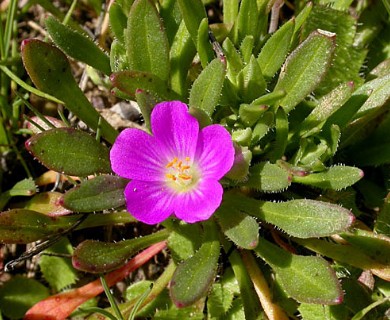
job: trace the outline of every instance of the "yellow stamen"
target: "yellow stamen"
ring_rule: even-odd
[[[176,181],[176,177],[172,174],[167,173],[165,176],[169,179],[175,181]]]
[[[166,165],[166,168],[170,168],[170,167],[174,166],[174,165],[178,160],[178,159],[176,156],[173,160]]]
[[[188,180],[192,179],[192,176],[191,175],[183,174],[179,174],[178,177],[183,180]]]

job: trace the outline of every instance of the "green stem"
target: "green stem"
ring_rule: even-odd
[[[115,314],[118,320],[124,320],[122,315],[114,298],[108,286],[104,277],[105,276],[100,276],[100,279],[106,295]]]
[[[14,81],[20,86],[26,90],[38,96],[52,101],[60,104],[64,104],[65,103],[56,98],[37,89],[29,85],[23,81],[18,77],[10,70],[5,66],[1,65],[0,66],[0,70],[1,70],[10,78]]]

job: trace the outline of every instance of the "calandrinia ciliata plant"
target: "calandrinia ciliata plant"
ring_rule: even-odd
[[[389,305],[388,299],[390,274],[389,143],[390,52],[388,39],[389,29],[388,7],[380,2],[369,4],[364,1],[293,1],[288,10],[280,9],[280,1],[252,0],[214,2],[197,0],[117,0],[108,9],[112,36],[108,55],[85,35],[50,16],[45,22],[53,44],[34,39],[25,40],[22,45],[23,63],[34,85],[51,99],[62,104],[94,131],[94,135],[39,116],[38,127],[42,131],[26,141],[26,149],[45,166],[71,181],[56,191],[47,191],[36,195],[30,201],[0,214],[1,240],[5,243],[27,243],[42,240],[46,248],[67,235],[76,249],[66,242],[48,250],[67,250],[72,257],[71,277],[61,285],[48,271],[57,268],[41,262],[42,273],[56,294],[37,304],[27,312],[27,320],[43,314],[58,314],[58,301],[67,301],[69,307],[61,311],[64,318],[83,301],[75,299],[81,292],[96,295],[103,291],[95,282],[72,291],[60,292],[84,273],[107,273],[106,280],[109,286],[126,276],[135,265],[168,246],[165,268],[157,279],[148,279],[129,286],[123,302],[114,304],[110,291],[106,290],[113,308],[105,310],[90,309],[89,319],[99,319],[95,313],[157,318],[264,319],[376,319],[383,317]],[[92,106],[74,79],[67,56],[91,66],[93,78],[119,99],[136,101],[144,118],[144,127],[123,129],[119,134]],[[84,240],[76,244],[72,234],[91,227],[125,225],[127,230],[142,229],[143,223],[159,225],[139,237],[115,238],[109,241]],[[33,184],[30,179],[17,185],[9,192],[20,192]],[[135,253],[144,248],[148,249],[126,263]],[[205,12],[214,12],[213,24]]]

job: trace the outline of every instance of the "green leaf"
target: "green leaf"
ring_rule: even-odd
[[[374,260],[379,262],[385,265],[390,265],[390,238],[383,235],[376,234],[370,231],[363,230],[355,229],[349,232],[344,232],[339,235],[353,246],[361,251]]]
[[[225,74],[225,67],[223,63],[217,57],[203,70],[199,76],[195,81],[190,91],[189,104],[190,107],[199,109],[203,111],[210,117],[213,113],[215,108],[219,101],[222,88],[224,82]]]
[[[52,289],[56,292],[58,292],[66,287],[76,283],[78,276],[76,270],[72,266],[70,258],[66,258],[53,256],[49,256],[44,254],[40,256],[39,262],[40,269],[45,279],[49,284]],[[62,240],[56,243],[48,249],[44,251],[44,253],[67,254],[71,255],[73,252],[72,246],[67,238],[63,238]]]
[[[387,236],[390,236],[390,194],[388,194],[385,199],[382,207],[377,217],[374,228],[375,232],[383,234]]]
[[[233,36],[234,42],[237,46],[247,35],[253,36],[254,39],[258,39],[258,31],[259,12],[257,4],[257,0],[241,0],[240,7],[237,19],[234,25],[233,30]]]
[[[329,68],[335,46],[335,34],[322,30],[318,30],[311,33],[307,39],[288,56],[279,76],[278,81],[274,90],[285,90],[287,94],[279,103],[288,113],[300,102],[317,87]]]
[[[227,76],[230,81],[234,84],[236,83],[236,78],[238,74],[243,68],[243,62],[241,56],[230,39],[231,38],[226,38],[224,42],[223,43],[223,48],[225,53],[227,64]]]
[[[64,25],[50,15],[45,21],[48,32],[55,44],[61,48],[66,54],[75,59],[85,63],[102,72],[108,76],[111,72],[110,61],[108,56],[90,39],[76,31]]]
[[[60,199],[62,198],[63,194],[59,192],[50,191],[48,192],[41,192],[37,194],[33,197],[24,205],[24,209],[35,211],[45,214],[49,216],[57,216],[66,215],[72,212],[63,207],[60,203]]]
[[[113,72],[116,72],[129,69],[128,61],[127,60],[126,49],[123,43],[119,42],[116,38],[112,43],[111,45],[110,52],[110,62],[111,68]]]
[[[306,199],[300,199],[280,203],[272,202],[264,202],[260,208],[261,213],[255,213],[254,215],[264,220],[277,226],[289,234],[293,236],[301,238],[322,237],[338,233],[347,229],[354,222],[354,217],[350,211],[339,206],[330,203]]]
[[[244,64],[248,64],[249,63],[252,56],[253,49],[254,44],[254,40],[253,36],[249,35],[245,37],[240,46],[240,49],[242,57]]]
[[[307,137],[315,133],[320,132],[323,126],[327,119],[344,105],[348,100],[351,96],[354,89],[353,81],[341,84],[319,100],[318,104],[299,126],[299,132],[301,137]]]
[[[116,2],[112,2],[110,6],[109,11],[109,18],[111,29],[113,32],[115,36],[119,41],[122,45],[125,41],[124,36],[124,32],[127,27],[127,18],[123,10],[120,5]]]
[[[101,144],[89,134],[82,131],[69,128],[57,128],[51,130],[45,131],[32,137],[25,143],[27,150],[31,153],[42,163],[50,169],[65,174],[85,177],[86,176],[98,173],[111,173],[111,168],[108,149]]]
[[[249,103],[259,97],[263,95],[266,87],[266,84],[262,74],[262,71],[256,59],[252,55],[249,62],[239,73],[237,77],[238,84],[239,88],[239,93],[244,103]]]
[[[188,88],[187,79],[189,69],[194,58],[196,53],[196,48],[186,27],[184,21],[182,21],[172,43],[170,54],[171,61],[171,65],[170,82],[172,90],[177,93],[182,97],[187,97],[189,92]]]
[[[221,228],[223,233],[240,248],[248,249],[252,249],[256,247],[258,243],[258,236],[259,228],[258,224],[254,218],[249,216],[246,214],[241,212],[230,206],[225,206],[223,205],[217,210],[216,215],[217,221]]]
[[[49,290],[36,280],[27,278],[17,275],[5,283],[0,289],[0,309],[4,315],[12,319],[21,319],[25,315],[26,311],[36,303],[44,299],[49,296]]]
[[[271,162],[275,162],[280,159],[285,155],[285,150],[287,145],[289,129],[289,124],[288,120],[287,115],[283,108],[279,107],[276,113],[275,122],[276,137],[275,138],[274,148],[271,154],[270,159]]]
[[[229,193],[225,198],[225,204],[243,211],[250,215],[257,217],[280,228],[292,236],[300,238],[321,237],[332,235],[346,230],[354,222],[354,217],[350,211],[337,205],[325,202],[306,199],[300,199],[283,202],[273,202],[261,201],[246,197],[242,195]]]
[[[248,181],[243,184],[246,186],[264,192],[275,192],[280,191],[285,189],[289,186],[291,182],[291,178],[289,172],[278,166],[278,165],[267,162],[263,162],[254,165],[250,169],[250,173]]]
[[[110,79],[114,87],[118,88],[121,91],[133,98],[135,98],[137,90],[143,90],[155,96],[159,100],[171,100],[176,97],[172,91],[168,87],[166,82],[160,79],[160,78],[149,72],[139,71],[120,71],[111,75]]]
[[[293,176],[293,182],[300,183],[324,189],[340,190],[348,187],[354,184],[362,178],[364,174],[359,168],[339,165],[340,166],[333,166],[322,172],[309,174],[304,176]]]
[[[92,240],[86,240],[77,246],[72,257],[72,264],[76,269],[92,273],[102,273],[114,270],[120,267],[135,253],[157,242],[165,240],[168,236],[168,232],[165,230],[159,232],[138,238],[126,240],[114,243],[104,242]]]
[[[306,21],[301,34],[303,38],[318,29],[326,30],[336,35],[336,45],[334,51],[333,59],[328,71],[320,85],[316,90],[321,95],[327,93],[341,83],[345,82],[352,81],[358,86],[363,82],[359,74],[365,59],[367,51],[362,48],[356,47],[354,42],[355,40],[357,19],[351,15],[348,11],[343,12],[326,6],[316,5],[312,9],[310,14]]]
[[[279,69],[284,62],[289,50],[291,41],[293,34],[296,20],[292,19],[287,22],[269,38],[261,50],[257,60],[264,76],[269,79],[272,78]]]
[[[33,179],[29,178],[28,179],[24,179],[16,183],[11,189],[4,192],[0,194],[0,210],[2,210],[10,199],[15,196],[31,196],[35,194],[37,190],[35,189],[37,188]]]
[[[76,187],[68,191],[63,197],[62,201],[64,207],[75,212],[90,212],[106,210],[119,207],[125,205],[124,190],[129,181],[120,177],[109,175],[102,175],[83,182]]]
[[[169,61],[169,49],[168,40],[159,15],[154,4],[148,0],[136,0],[132,6],[130,12],[125,33],[125,40],[129,65],[131,70],[150,73],[164,81],[168,81],[170,68]]]
[[[168,239],[168,246],[171,253],[172,259],[177,263],[187,259],[194,255],[195,253],[200,247],[202,243],[202,230],[200,224],[191,224],[177,223],[175,222],[172,227],[167,226],[172,230]]]
[[[196,47],[198,44],[198,33],[199,27],[203,19],[207,17],[205,9],[203,4],[201,0],[194,0],[190,1],[184,0],[178,0],[178,2],[183,19],[187,29]]]
[[[390,275],[390,270],[389,265],[385,265],[373,259],[358,248],[347,244],[339,244],[328,242],[330,241],[315,239],[295,239],[296,242],[317,253],[335,260],[341,263],[343,263],[365,270],[371,270],[375,272],[375,270],[383,272],[387,275],[387,279]]]
[[[269,131],[273,126],[274,124],[274,113],[272,112],[265,112],[260,118],[257,122],[253,130],[252,135],[252,139],[251,143],[252,145],[256,145]]]
[[[78,216],[51,217],[41,213],[30,210],[22,209],[13,209],[8,211],[0,213],[0,242],[5,243],[25,244],[44,239],[52,235],[55,235],[72,226],[80,217]]]
[[[214,53],[211,44],[209,40],[209,29],[208,18],[203,18],[199,26],[198,32],[197,43],[197,49],[200,60],[203,68],[207,66],[209,62],[213,60],[214,56]]]
[[[211,291],[208,297],[207,303],[208,313],[212,318],[217,317],[221,317],[225,315],[230,308],[232,304],[234,296],[233,293],[226,288],[220,283],[215,283],[212,287]]]
[[[170,295],[175,305],[180,308],[188,306],[205,296],[211,286],[217,271],[220,248],[216,227],[211,221],[204,224],[205,228],[205,238],[203,243],[199,250],[190,258],[179,264],[172,278],[170,288]]]
[[[336,276],[330,265],[322,257],[310,256],[303,256],[295,255],[281,249],[277,246],[263,239],[254,251],[271,266],[282,286],[289,296],[300,302],[330,305],[341,303],[343,298],[343,292]]]
[[[44,42],[35,39],[23,40],[22,47],[22,56],[24,65],[31,79],[37,88],[63,101],[67,108],[94,130],[99,127],[103,136],[108,142],[113,143],[119,133],[106,121],[100,115],[90,103],[81,90],[75,80],[72,74],[69,62],[66,57],[60,50],[53,46]]]

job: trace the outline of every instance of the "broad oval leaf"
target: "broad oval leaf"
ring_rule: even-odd
[[[326,260],[320,257],[312,256],[301,256],[290,253],[281,249],[277,246],[263,239],[254,251],[271,266],[282,286],[289,296],[300,302],[312,303],[328,305],[332,305],[341,303],[343,299],[343,291],[334,271]]]
[[[299,238],[322,237],[338,233],[344,231],[351,226],[355,218],[350,211],[340,206],[331,203],[305,199],[300,199],[283,202],[271,202],[261,201],[247,197],[241,194],[229,192],[225,195],[224,200],[225,204],[238,209],[250,215],[257,217],[278,227],[292,236]]]
[[[208,225],[205,232],[205,240],[199,250],[190,258],[179,264],[172,278],[170,286],[170,295],[176,306],[180,308],[188,306],[192,304],[204,296],[210,287],[216,274],[220,249],[220,244],[217,237],[216,227]]]
[[[258,224],[254,218],[229,206],[224,206],[222,205],[216,213],[216,217],[219,224],[224,234],[239,247],[250,250],[256,247],[258,243],[259,237],[259,228]]]
[[[75,59],[83,62],[102,72],[107,75],[111,74],[110,60],[108,56],[90,39],[66,26],[61,23],[50,15],[45,21],[48,32],[55,44],[61,48],[66,54]]]
[[[119,207],[125,205],[124,189],[128,182],[128,180],[112,175],[102,175],[83,182],[78,186],[68,191],[63,197],[62,202],[65,208],[69,209],[75,212],[89,212],[106,210]]]
[[[99,127],[104,138],[112,144],[115,140],[118,133],[106,120],[101,118],[100,114],[97,111],[91,104],[79,87],[72,74],[69,62],[64,53],[57,48],[45,42],[35,39],[23,40],[21,51],[24,65],[31,79],[37,88],[63,101],[68,109],[76,115],[90,127],[95,130]]]
[[[72,261],[74,267],[79,270],[92,273],[102,273],[114,270],[120,267],[134,254],[140,250],[158,242],[165,240],[168,236],[168,232],[165,230],[139,238],[126,240],[115,243],[104,242],[92,240],[87,240],[78,245],[73,254]]]
[[[264,192],[275,192],[280,191],[285,189],[289,186],[291,182],[291,178],[289,172],[275,164],[272,164],[268,162],[263,162],[255,165],[250,168],[250,172],[249,179],[244,185],[257,190]]]
[[[71,213],[71,211],[65,208],[61,204],[61,199],[64,194],[57,192],[52,191],[48,192],[42,192],[37,194],[28,201],[24,207],[26,209],[39,212],[45,214],[49,216],[59,216],[66,215]]]
[[[45,214],[30,210],[24,209],[14,209],[0,213],[0,243],[17,243],[24,244],[44,239],[52,235],[55,235],[72,226],[80,217],[78,216],[55,217],[51,217]]]
[[[211,117],[218,102],[219,101],[221,92],[225,77],[225,67],[219,58],[216,58],[203,70],[199,76],[195,81],[191,89],[190,93],[189,102],[189,106],[195,108],[200,109],[205,112]]]
[[[136,0],[132,5],[128,19],[127,26],[125,33],[125,40],[129,65],[131,70],[149,72],[158,77],[164,81],[168,80],[169,74],[169,55],[168,40],[160,17],[156,9],[156,5],[149,0]]]
[[[322,30],[318,30],[311,33],[307,39],[289,55],[281,70],[278,81],[274,90],[285,90],[287,94],[279,103],[288,113],[309,94],[313,91],[320,82],[326,73],[330,65],[335,45],[335,34]]]
[[[82,131],[69,128],[57,128],[49,130],[36,135],[27,140],[25,144],[28,151],[33,154],[36,158],[48,168],[61,173],[77,176],[86,176],[98,173],[111,173],[111,168],[108,149],[101,144],[94,138],[90,135]]]
[[[301,183],[303,184],[321,188],[324,189],[340,190],[350,186],[357,182],[362,178],[364,174],[362,170],[356,167],[344,166],[334,166],[323,172],[315,173],[310,174],[305,176],[293,176],[293,182]]]
[[[141,71],[120,71],[111,75],[110,79],[114,87],[118,88],[118,89],[131,97],[135,97],[138,89],[146,91],[152,94],[157,96],[161,100],[171,100],[177,98],[174,92],[169,89],[166,82],[162,80],[157,76],[149,72]]]
[[[298,199],[285,202],[264,202],[260,207],[260,211],[254,215],[266,221],[275,225],[294,237],[302,238],[319,237],[323,237],[338,233],[345,230],[352,225],[355,218],[350,211],[337,205],[325,202],[306,199]]]

